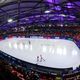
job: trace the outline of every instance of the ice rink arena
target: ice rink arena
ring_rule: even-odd
[[[80,80],[80,0],[0,0],[0,80]]]
[[[80,63],[80,51],[76,44],[73,42],[68,40],[60,39],[39,39],[31,38],[33,39],[29,38],[13,38],[9,39],[6,39],[0,42],[0,50],[1,50],[10,55],[17,58],[22,60],[25,61],[36,64],[49,67],[58,68],[66,68],[73,67],[73,68],[78,66]],[[42,57],[42,61],[41,59]]]

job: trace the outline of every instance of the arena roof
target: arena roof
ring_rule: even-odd
[[[55,24],[56,23],[72,24],[70,23],[74,24],[75,23],[77,25],[79,25],[80,23],[79,24],[80,18],[80,0],[0,0],[0,27],[2,27],[7,24],[11,25],[8,23],[8,19],[13,19],[13,22],[16,23],[25,24],[40,23],[40,24],[44,22],[45,23],[49,23],[51,22]]]

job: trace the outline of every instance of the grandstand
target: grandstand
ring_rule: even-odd
[[[80,0],[0,0],[0,80],[80,80]]]

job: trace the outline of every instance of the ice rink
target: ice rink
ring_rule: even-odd
[[[79,66],[80,62],[80,51],[76,44],[73,42],[68,40],[60,39],[41,39],[25,38],[10,38],[12,39],[7,39],[0,41],[0,50],[5,52],[10,55],[14,57],[22,60],[25,61],[36,64],[49,67],[58,68],[66,68]]]

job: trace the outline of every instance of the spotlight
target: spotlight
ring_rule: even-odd
[[[65,17],[67,16],[64,14],[60,14],[60,16]]]
[[[46,10],[45,13],[50,13],[50,10]]]
[[[9,18],[11,19],[8,19],[9,24],[10,23],[13,22],[13,19]]]

